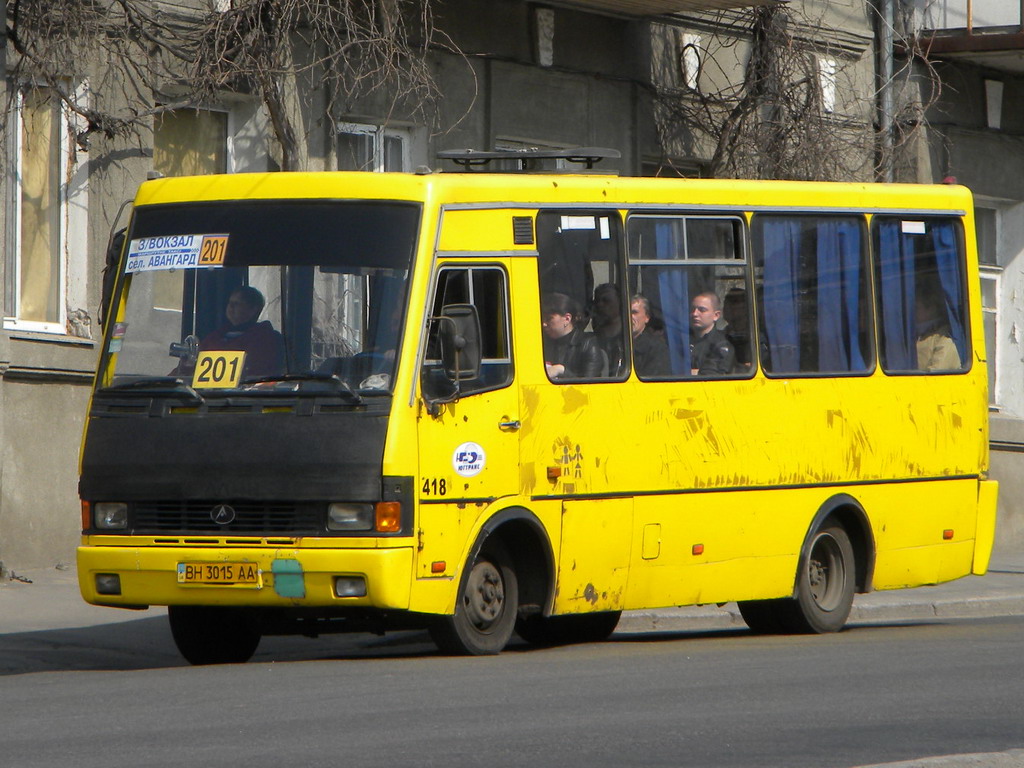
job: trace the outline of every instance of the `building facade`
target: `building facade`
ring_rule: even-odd
[[[781,6],[755,0],[572,0],[546,6],[519,0],[445,0],[433,4],[434,22],[450,43],[432,47],[426,59],[439,96],[428,103],[409,103],[381,90],[354,99],[329,93],[308,79],[297,100],[301,168],[311,170],[359,169],[383,171],[444,167],[436,155],[441,149],[597,146],[620,150],[621,158],[604,166],[621,174],[724,175],[734,172],[872,180],[880,168],[877,138],[880,47],[886,44],[885,23],[875,3],[859,0],[806,0]],[[148,173],[179,174],[275,170],[282,164],[269,116],[257,98],[243,92],[160,112],[144,130],[126,138],[94,134],[88,146],[76,140],[85,117],[69,112],[45,85],[7,78],[8,113],[4,128],[5,161],[0,349],[0,562],[9,569],[72,563],[80,526],[77,490],[77,458],[99,337],[105,255],[114,232],[126,224],[126,205]],[[1023,280],[1014,266],[1024,241],[1018,208],[1024,200],[1020,73],[1006,57],[942,48],[941,39],[970,43],[994,33],[1009,52],[1019,51],[1020,15],[984,17],[984,25],[969,25],[952,0],[927,3],[893,0],[894,27],[907,39],[933,41],[928,54],[946,87],[929,107],[926,123],[894,164],[899,180],[931,182],[954,176],[977,194],[993,374],[994,471],[1005,474],[1001,535],[1023,536],[1016,512],[1013,461],[1024,449],[1024,387],[1019,336],[1024,327]],[[812,107],[816,117],[772,158],[757,125],[734,142],[723,141],[744,99],[753,97],[765,71],[778,83],[803,82],[794,94]],[[218,0],[179,0],[152,4],[181,15],[232,7]],[[98,60],[69,75],[85,84],[105,82]],[[771,47],[773,33],[785,35],[787,58]],[[916,60],[896,52],[891,60],[905,72]],[[793,161],[813,154],[818,165],[798,168]],[[759,24],[751,24],[753,6],[763,8]],[[750,167],[751,158],[775,162]]]

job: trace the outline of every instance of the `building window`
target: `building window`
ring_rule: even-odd
[[[153,166],[155,170],[167,176],[202,175],[228,172],[227,150],[228,116],[225,112],[201,109],[180,109],[159,114],[154,122],[154,149]]]
[[[67,217],[66,182],[69,172],[68,122],[60,103],[52,89],[41,87],[26,87],[19,92],[9,145],[12,174],[8,204],[8,239],[4,324],[5,328],[60,333],[66,333],[66,293],[67,281],[64,252]]]
[[[835,59],[822,56],[817,59],[818,78],[821,97],[822,113],[831,114],[835,112],[836,104],[837,63]]]
[[[983,319],[988,367],[989,403],[994,409],[999,403],[998,391],[999,381],[998,309],[1003,268],[999,263],[998,253],[1000,210],[993,208],[986,208],[976,204],[975,211],[975,218],[977,245],[980,268]]]
[[[699,83],[702,61],[701,36],[696,34],[683,33],[680,40],[681,51],[680,56],[680,62],[684,85],[688,90],[699,91]]]
[[[986,111],[986,117],[987,127],[993,129],[1001,129],[1001,121],[1004,87],[1004,83],[1001,81],[986,79],[984,83],[985,87]]]
[[[983,319],[986,349],[989,393],[988,395],[990,407],[994,408],[998,407],[998,318],[997,308],[1002,269],[982,266],[980,270],[980,282],[981,286]]]
[[[553,63],[555,20],[554,10],[549,8],[535,8],[537,63],[543,67],[551,67]]]
[[[337,146],[338,170],[372,171],[377,172],[411,172],[410,131],[403,129],[363,124],[342,122],[337,125]]]

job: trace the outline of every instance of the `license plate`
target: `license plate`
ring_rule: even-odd
[[[177,583],[188,585],[238,585],[256,587],[260,585],[260,569],[256,563],[230,562],[184,563],[177,563]]]

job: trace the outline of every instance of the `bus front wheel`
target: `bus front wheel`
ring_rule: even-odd
[[[494,544],[484,548],[473,563],[463,581],[453,616],[438,616],[429,626],[431,637],[442,652],[455,655],[491,655],[500,653],[506,646],[512,634],[518,609],[518,583],[510,559],[500,545]]]
[[[239,609],[207,606],[168,606],[168,616],[173,639],[180,653],[190,664],[197,665],[244,663],[252,657],[261,639],[261,633],[251,615]]]

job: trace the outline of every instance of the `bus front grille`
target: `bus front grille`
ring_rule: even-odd
[[[138,502],[132,505],[130,526],[136,534],[161,533],[198,533],[229,534],[245,533],[256,534],[315,534],[322,530],[321,504],[310,503],[249,501],[188,501]]]

